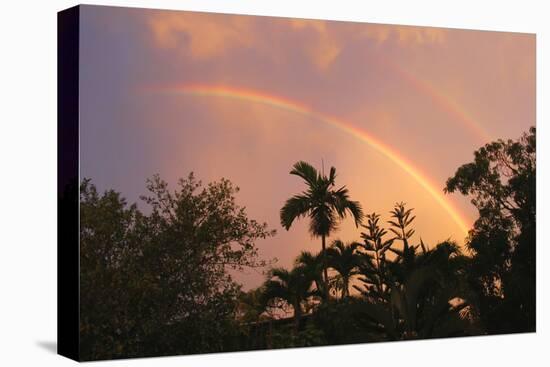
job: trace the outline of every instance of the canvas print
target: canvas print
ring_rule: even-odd
[[[74,125],[60,125],[60,175],[72,148],[79,175],[60,182],[60,255],[73,256],[59,266],[74,266],[65,281],[79,288],[72,307],[60,288],[61,323],[71,323],[79,360],[89,360],[257,350],[532,332],[536,330],[535,287],[536,170],[535,91],[535,35],[518,33],[115,7],[79,6],[76,19],[77,35],[60,45],[60,71],[69,79],[60,81],[61,109],[76,116]]]

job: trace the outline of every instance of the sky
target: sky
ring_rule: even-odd
[[[463,245],[467,230],[476,218],[476,211],[469,199],[456,194],[443,194],[445,182],[460,165],[470,162],[476,149],[495,138],[515,139],[535,123],[535,35],[515,33],[205,13],[89,6],[83,6],[81,13],[80,125],[81,153],[80,177],[91,178],[99,190],[114,189],[123,193],[129,202],[139,202],[139,196],[146,193],[146,179],[157,173],[174,188],[178,179],[192,172],[205,183],[226,178],[240,188],[236,201],[246,208],[249,217],[268,224],[278,235],[257,243],[262,259],[277,259],[277,266],[289,267],[301,250],[320,251],[320,240],[309,235],[307,218],[295,222],[288,232],[280,226],[279,212],[287,198],[306,189],[302,180],[288,174],[295,162],[304,160],[327,172],[332,165],[337,169],[337,186],[347,186],[352,199],[360,202],[365,213],[379,212],[385,222],[394,203],[404,201],[416,213],[414,243],[422,239],[429,247],[449,238]],[[329,240],[359,241],[361,230],[347,218]],[[245,289],[259,285],[265,278],[259,270],[248,270],[235,276]]]

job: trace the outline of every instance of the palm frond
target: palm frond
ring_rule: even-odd
[[[336,177],[336,171],[335,167],[332,167],[331,166],[329,175],[328,180],[332,186],[333,185],[334,185]]]
[[[338,228],[338,224],[335,216],[333,211],[325,205],[320,205],[311,209],[309,214],[310,220],[309,229],[310,233],[314,236],[323,236],[321,235],[329,236],[331,232]]]
[[[287,230],[290,228],[294,220],[307,215],[311,208],[311,202],[310,198],[304,195],[295,195],[286,201],[285,205],[280,209],[280,215],[281,225]]]
[[[317,170],[310,164],[304,161],[300,161],[295,163],[292,170],[290,172],[291,175],[295,175],[300,177],[306,181],[308,185],[313,187],[317,185],[319,179],[319,175]]]

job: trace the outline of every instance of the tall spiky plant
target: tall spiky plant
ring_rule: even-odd
[[[399,251],[392,248],[389,249],[403,259],[406,268],[409,268],[414,258],[414,254],[415,248],[411,248],[409,244],[409,240],[415,232],[415,230],[409,227],[416,217],[412,214],[413,208],[406,209],[406,204],[402,202],[395,204],[394,209],[390,213],[393,219],[387,222],[392,226],[388,229],[395,234],[395,240],[401,240],[403,243],[403,250]]]
[[[365,284],[366,291],[355,286],[361,293],[377,301],[387,301],[389,289],[386,285],[387,280],[386,277],[386,253],[391,247],[394,242],[394,238],[384,239],[387,231],[379,225],[380,215],[375,212],[366,216],[368,223],[361,226],[368,231],[361,233],[361,238],[365,241],[361,245],[363,251],[363,260],[360,267],[360,273],[364,276],[359,279]]]

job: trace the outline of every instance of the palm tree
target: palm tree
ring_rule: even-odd
[[[338,272],[340,279],[340,287],[342,294],[342,298],[349,297],[349,284],[352,276],[358,273],[358,268],[361,264],[361,255],[356,251],[361,244],[354,242],[345,245],[341,240],[335,240],[327,250],[328,266],[332,268]]]
[[[310,289],[313,280],[303,266],[298,266],[289,271],[283,268],[275,268],[271,270],[269,278],[264,284],[264,293],[263,295],[265,304],[275,300],[282,300],[289,304],[293,309],[294,315],[294,324],[295,332],[298,333],[302,312],[302,303],[313,294]]]
[[[265,341],[268,348],[271,346],[271,341],[272,327],[271,318],[266,313],[266,306],[263,301],[264,288],[258,287],[247,292],[241,291],[240,292],[237,297],[236,312],[237,320],[240,322],[241,332],[248,337],[246,338],[247,348],[253,348],[258,347],[260,340],[262,340],[262,332],[261,321],[268,320],[268,328],[265,334]]]
[[[320,173],[309,163],[302,161],[295,164],[289,174],[301,177],[307,185],[307,190],[288,199],[280,212],[281,225],[288,231],[295,219],[306,216],[310,218],[309,232],[315,237],[321,237],[322,244],[325,297],[328,301],[328,277],[326,257],[326,239],[333,231],[337,229],[338,221],[345,218],[348,213],[353,216],[356,226],[360,225],[363,215],[361,206],[358,202],[349,200],[349,193],[345,186],[335,189],[336,168],[332,167],[328,176]]]
[[[323,271],[323,254],[321,253],[313,254],[308,251],[302,251],[295,261],[295,266],[300,266],[307,272],[309,277],[314,281],[316,289],[317,295],[322,298],[325,294],[324,289],[324,285],[322,277]]]
[[[471,330],[466,315],[471,306],[468,300],[469,296],[468,286],[463,278],[465,260],[459,248],[455,243],[448,241],[443,242],[428,250],[422,241],[419,245],[411,247],[411,269],[405,269],[405,278],[402,284],[392,286],[391,293],[392,304],[403,323],[403,338],[418,338],[439,337],[463,335]],[[415,253],[419,246],[423,250],[419,253]]]
[[[252,289],[247,292],[241,291],[240,292],[237,297],[237,316],[240,321],[245,324],[257,322],[261,319],[263,314],[265,310],[265,306],[262,301],[263,294],[263,290],[260,286],[259,288]]]

